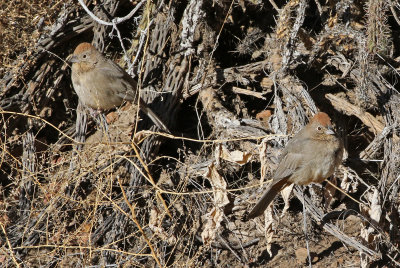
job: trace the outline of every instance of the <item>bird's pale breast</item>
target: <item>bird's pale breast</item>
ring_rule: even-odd
[[[340,145],[339,139],[335,138],[332,140],[317,144],[312,148],[308,148],[308,151],[304,153],[304,158],[301,164],[293,173],[289,178],[290,182],[301,185],[306,185],[312,183],[320,183],[332,175],[334,171],[336,166],[339,164],[337,152]]]
[[[118,91],[122,92],[127,91],[126,87],[121,83],[121,79],[116,79],[107,75],[100,71],[94,69],[83,72],[77,72],[73,67],[72,72],[72,80],[74,88],[79,98],[84,105],[94,109],[103,110],[107,110],[115,107],[121,105],[124,100],[118,92]]]

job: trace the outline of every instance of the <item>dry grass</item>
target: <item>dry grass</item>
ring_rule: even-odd
[[[41,33],[45,31],[47,27],[51,27],[57,19],[57,16],[63,5],[64,1],[58,0],[41,1],[39,0],[13,0],[9,1],[0,1],[0,77],[13,68],[17,68],[20,63],[28,56],[35,45]]]

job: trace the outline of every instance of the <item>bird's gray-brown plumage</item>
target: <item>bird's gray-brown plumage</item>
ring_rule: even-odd
[[[120,106],[125,101],[137,102],[138,95],[137,82],[117,64],[111,60],[105,57],[89,43],[81,43],[76,48],[70,60],[73,63],[71,68],[72,72],[71,76],[74,89],[83,105],[92,109],[104,111]],[[164,123],[147,105],[140,97],[139,104],[142,111],[161,129],[167,132],[170,132]]]
[[[279,164],[273,176],[272,181],[261,198],[254,207],[244,218],[245,222],[262,214],[280,191],[292,183],[300,185],[305,185],[314,182],[321,182],[332,175],[336,167],[341,163],[343,154],[343,146],[341,141],[337,136],[333,129],[330,118],[326,113],[320,112],[315,115],[310,122],[289,141],[281,156]]]

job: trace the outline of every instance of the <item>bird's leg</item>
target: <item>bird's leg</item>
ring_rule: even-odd
[[[76,128],[75,133],[75,139],[77,142],[77,144],[73,146],[73,156],[70,163],[69,171],[72,172],[75,170],[76,164],[76,156],[78,155],[78,151],[81,151],[86,140],[87,124],[87,114],[84,109],[82,104],[79,102],[77,110],[77,117],[75,127]]]
[[[102,114],[102,111],[98,109],[88,108],[89,112],[89,113],[95,121],[97,124],[97,120],[96,120],[99,114]]]
[[[305,187],[303,185],[302,190],[302,195],[303,203],[302,201],[303,207],[303,222],[304,232],[306,243],[307,252],[308,256],[309,266],[311,268],[312,266],[311,257],[309,248],[309,244],[307,232],[306,212],[305,200],[304,195],[304,189]]]
[[[102,132],[102,133],[106,133],[109,141],[111,142],[111,138],[108,125],[107,120],[104,113],[100,110],[97,110],[89,108],[89,112],[96,124]]]
[[[106,117],[104,114],[105,113],[100,113],[98,117],[100,122],[99,121],[100,125],[99,124],[101,131],[102,129],[102,133],[106,133],[107,137],[110,143],[111,141],[111,137],[109,131],[109,129]]]

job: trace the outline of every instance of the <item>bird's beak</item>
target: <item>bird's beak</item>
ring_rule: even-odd
[[[70,55],[67,59],[67,61],[71,63],[75,63],[78,62],[78,58],[74,55]]]
[[[328,135],[335,135],[336,134],[333,128],[331,127],[333,126],[328,126],[325,133]]]

